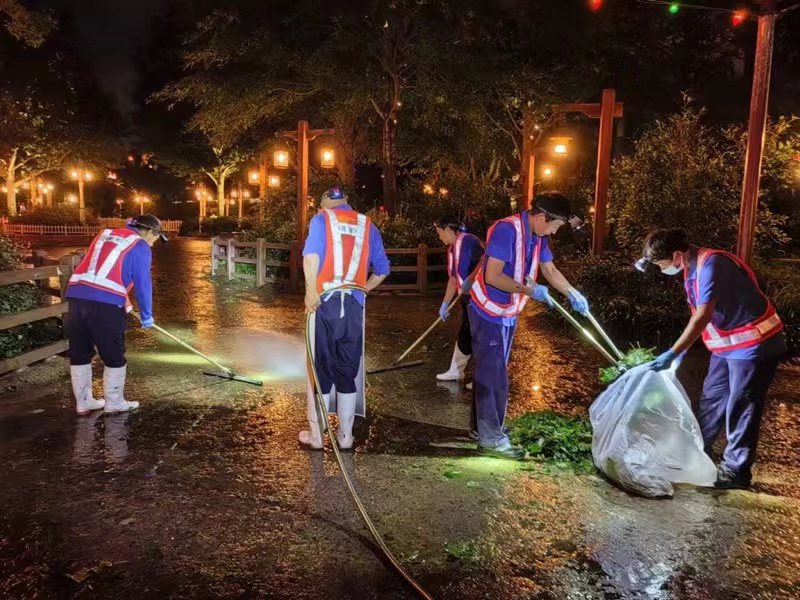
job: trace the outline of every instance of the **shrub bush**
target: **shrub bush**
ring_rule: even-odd
[[[49,225],[80,225],[80,218],[78,209],[68,205],[58,205],[51,207],[38,207],[23,214],[10,218],[11,222],[26,224]],[[97,219],[92,216],[87,216],[86,221],[87,224],[97,224]]]
[[[796,265],[773,262],[768,264],[757,266],[757,271],[764,290],[771,300],[784,323],[784,329],[790,354],[794,356],[800,356],[800,270]]]
[[[204,219],[202,225],[202,232],[211,236],[219,235],[221,233],[231,233],[239,230],[239,224],[237,219],[232,217],[214,217]]]
[[[61,338],[60,327],[55,319],[49,319],[0,331],[0,358],[9,358],[23,353],[28,350],[55,340]],[[42,295],[36,286],[31,283],[21,283],[12,285],[0,286],[0,315],[7,315],[25,311],[37,307],[42,299]],[[0,271],[9,271],[23,268],[22,257],[24,247],[16,244],[6,236],[0,235]]]

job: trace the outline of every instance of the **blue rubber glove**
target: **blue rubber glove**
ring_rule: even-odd
[[[150,318],[142,320],[140,325],[144,328],[152,328],[154,325],[154,319],[155,318],[151,317]]]
[[[445,320],[449,317],[449,313],[447,310],[448,306],[448,302],[442,302],[440,306],[439,312],[439,316],[442,321],[447,321]]]
[[[549,288],[546,286],[538,284],[533,284],[531,291],[531,298],[537,301],[545,303],[549,306],[553,307],[552,301],[549,295]]]
[[[680,361],[682,359],[686,352],[676,353],[671,349],[670,349],[660,355],[653,361],[649,365],[649,369],[652,371],[660,371],[669,369],[676,360]]]
[[[583,315],[588,314],[589,310],[588,300],[579,292],[573,289],[568,292],[567,296],[573,310]]]

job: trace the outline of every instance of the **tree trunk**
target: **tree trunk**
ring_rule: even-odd
[[[383,203],[386,210],[390,215],[394,215],[397,209],[397,185],[394,161],[394,128],[391,119],[385,119],[383,126],[382,149],[383,189]]]
[[[15,179],[16,163],[17,149],[14,149],[8,162],[8,168],[6,174],[6,179],[5,184],[7,189],[6,194],[6,201],[9,216],[16,216],[17,212],[17,208],[15,190]]]
[[[217,187],[218,214],[220,216],[225,216],[225,189],[224,187],[225,179],[223,175],[221,175]]]

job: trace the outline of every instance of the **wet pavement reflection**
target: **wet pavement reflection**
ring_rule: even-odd
[[[154,253],[155,314],[158,323],[239,372],[265,379],[264,388],[203,376],[207,365],[157,333],[134,328],[128,332],[129,381],[125,396],[143,405],[130,415],[74,415],[65,362],[49,361],[0,386],[0,598],[412,598],[411,594],[387,567],[358,517],[330,452],[312,454],[299,448],[295,438],[305,419],[302,297],[268,286],[260,290],[208,277],[208,241],[175,240]],[[356,426],[357,448],[344,462],[386,543],[436,599],[523,598],[785,599],[800,598],[800,369],[781,367],[765,419],[755,492],[721,492],[678,486],[674,499],[657,501],[631,497],[599,477],[532,463],[518,464],[477,456],[467,438],[469,398],[461,383],[436,383],[434,375],[447,367],[458,323],[455,318],[436,331],[411,358],[427,361],[421,367],[369,377],[370,417]],[[581,414],[600,390],[595,372],[603,360],[575,336],[544,330],[541,315],[533,310],[521,319],[511,360],[511,414],[546,409]],[[368,300],[367,368],[390,364],[436,316],[436,297],[376,295]],[[680,375],[695,398],[706,366],[702,354],[687,361]],[[95,368],[95,396],[101,397],[100,368]]]

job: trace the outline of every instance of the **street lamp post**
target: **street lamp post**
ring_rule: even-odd
[[[296,130],[276,133],[276,137],[283,137],[292,139],[297,142],[297,220],[298,218],[296,233],[297,241],[302,242],[306,235],[308,216],[308,171],[309,167],[308,142],[321,135],[331,135],[335,134],[335,129],[309,129],[308,121],[300,120]],[[279,167],[288,166],[288,157],[284,151],[279,158],[280,151],[275,153],[275,166]],[[333,160],[332,150],[325,150],[331,153],[329,159]]]
[[[78,169],[74,169],[71,173],[72,178],[78,181],[79,214],[80,222],[85,224],[86,214],[85,203],[84,186],[85,182],[91,180],[92,176],[88,170]]]
[[[138,196],[138,194],[135,198],[135,202],[139,204],[140,210],[140,216],[144,214],[144,205],[148,203],[150,203],[150,201],[149,197],[145,196]]]

